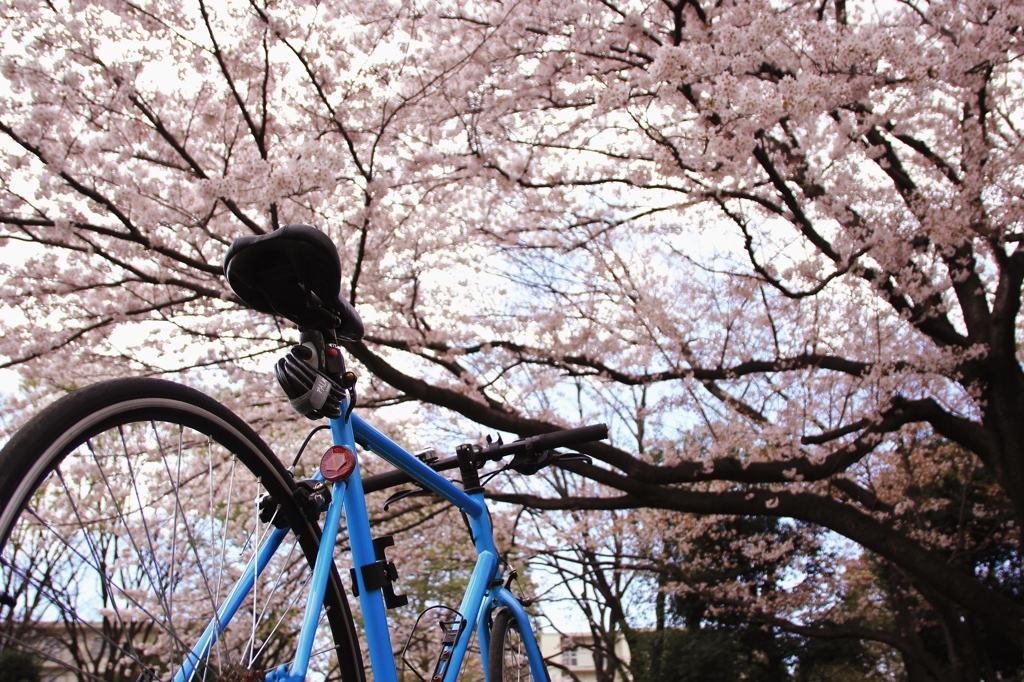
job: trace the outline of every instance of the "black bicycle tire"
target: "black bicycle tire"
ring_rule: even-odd
[[[76,390],[56,401],[26,423],[0,451],[0,552],[2,556],[14,525],[40,484],[76,446],[100,432],[130,421],[172,417],[174,421],[216,439],[231,452],[251,471],[260,473],[260,483],[278,499],[282,500],[281,508],[309,565],[315,562],[320,536],[320,527],[300,511],[292,494],[295,484],[290,474],[256,432],[226,407],[203,393],[182,385],[158,379],[127,378],[107,381]],[[324,601],[342,679],[346,682],[361,682],[366,677],[350,608],[336,566],[331,566]]]
[[[503,607],[493,612],[490,632],[487,661],[488,671],[488,679],[492,682],[504,682],[506,678],[506,636],[510,630],[519,630],[519,624],[511,610]],[[515,654],[521,659],[530,675],[528,679],[537,680],[523,650]],[[542,677],[536,682],[548,682],[547,669],[541,669]],[[514,678],[520,680],[525,679],[518,675]]]

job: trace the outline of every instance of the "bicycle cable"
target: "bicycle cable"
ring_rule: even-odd
[[[294,470],[298,463],[301,456],[311,440],[316,433],[322,430],[329,429],[330,425],[324,424],[326,425],[320,425],[311,430],[298,450],[296,455],[291,465],[290,470]]]
[[[423,617],[430,611],[439,610],[443,610],[453,613],[458,617],[459,621],[465,622],[464,616],[456,608],[441,604],[437,604],[424,609],[419,615],[414,623],[401,654],[401,660],[409,669],[414,674],[423,682],[427,682],[427,678],[421,675],[419,671],[407,660],[406,655],[415,634]],[[438,624],[446,634],[447,632],[444,622],[439,619]]]
[[[507,464],[500,468],[486,475],[486,478],[482,479],[480,485],[481,487],[485,487],[489,482],[499,475],[509,470],[509,465]]]

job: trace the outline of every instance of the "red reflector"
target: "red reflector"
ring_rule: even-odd
[[[320,470],[325,479],[330,482],[337,482],[346,480],[353,471],[356,464],[356,456],[352,451],[343,446],[333,446],[325,452],[320,464]]]

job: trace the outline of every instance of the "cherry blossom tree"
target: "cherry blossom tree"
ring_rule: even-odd
[[[901,4],[885,8],[823,3],[617,5],[532,6],[505,44],[507,55],[478,82],[477,101],[463,115],[470,159],[486,171],[493,201],[478,207],[478,230],[493,236],[505,259],[494,268],[528,293],[495,304],[489,334],[467,346],[440,339],[432,316],[416,340],[377,335],[372,341],[451,366],[448,395],[360,347],[355,353],[375,374],[410,396],[451,407],[482,423],[518,433],[535,433],[586,415],[618,410],[632,438],[586,450],[601,463],[572,469],[622,493],[619,497],[552,498],[515,494],[504,498],[543,508],[620,508],[648,506],[680,511],[788,516],[828,527],[893,563],[945,610],[951,642],[966,642],[955,624],[973,618],[1007,634],[1020,647],[1023,615],[1013,587],[943,559],[944,539],[911,533],[894,522],[916,504],[912,498],[888,498],[883,512],[874,475],[892,466],[900,436],[936,434],[972,453],[1002,491],[1004,529],[1013,548],[1021,521],[1021,369],[1016,347],[1021,280],[1019,204],[1019,6]]]
[[[667,512],[788,517],[844,535],[901,577],[901,590],[925,602],[949,641],[945,660],[963,680],[981,676],[971,628],[1002,632],[1017,650],[1024,646],[1024,614],[1016,574],[956,561],[961,530],[990,519],[1008,566],[1020,568],[1019,529],[1024,519],[1024,380],[1017,348],[1024,257],[1021,253],[1021,4],[1017,2],[740,2],[579,0],[507,3],[91,2],[5,5],[0,96],[0,220],[4,233],[2,366],[18,371],[31,400],[108,375],[191,371],[188,379],[245,393],[247,414],[272,431],[284,415],[262,361],[296,338],[276,320],[244,312],[222,281],[219,262],[232,238],[302,221],[322,228],[338,243],[346,274],[343,289],[367,322],[367,337],[346,347],[361,367],[363,405],[415,402],[488,428],[525,436],[588,421],[610,421],[613,440],[584,448],[595,462],[566,467],[600,485],[599,493],[553,497],[509,488],[500,498],[542,509],[659,509]],[[952,472],[967,490],[987,490],[984,505],[965,505],[957,523],[939,528],[927,515],[949,501],[921,484]],[[895,629],[891,646],[910,648],[911,629]],[[942,453],[955,446],[970,465],[952,467]],[[905,444],[942,442],[909,455]]]

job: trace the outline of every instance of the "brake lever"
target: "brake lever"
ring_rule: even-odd
[[[559,453],[559,455],[554,463],[566,463],[579,462],[590,465],[594,462],[590,456],[579,453]]]

